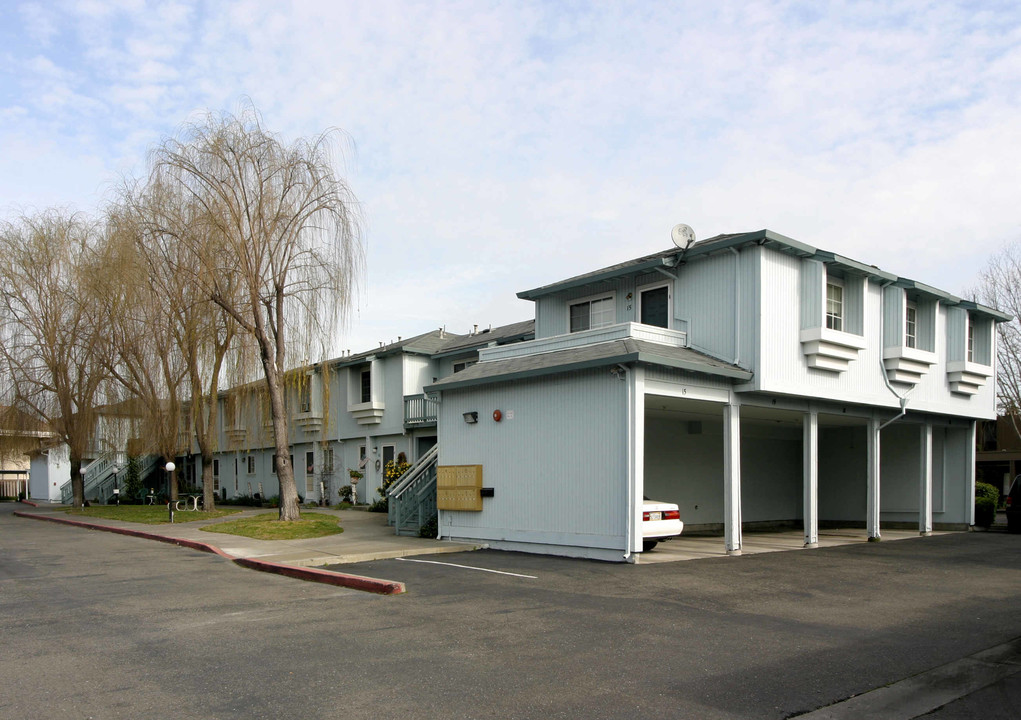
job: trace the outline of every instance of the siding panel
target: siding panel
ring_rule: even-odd
[[[568,534],[567,544],[585,547],[624,548],[627,465],[626,385],[605,370],[563,374],[531,381],[445,391],[440,406],[439,423],[441,440],[440,465],[483,465],[484,486],[494,488],[494,497],[485,499],[482,513],[441,511],[443,535],[496,540],[511,538],[523,542],[542,542],[552,534]],[[472,426],[463,422],[462,413],[478,411],[479,422]],[[491,417],[496,408],[504,414],[499,424]]]

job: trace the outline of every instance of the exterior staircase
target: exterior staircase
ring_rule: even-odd
[[[118,474],[127,468],[127,454],[119,451],[108,451],[100,456],[84,467],[84,498],[91,501],[97,499],[104,504],[112,494],[113,489],[118,486]],[[155,455],[148,455],[141,458],[140,476],[144,479],[154,468],[160,458]],[[71,504],[74,498],[70,480],[61,486],[61,504]]]
[[[388,502],[388,524],[393,526],[396,535],[418,535],[422,526],[437,517],[437,466],[439,446],[434,444],[387,492]]]

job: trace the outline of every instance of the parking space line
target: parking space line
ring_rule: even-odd
[[[398,557],[393,559],[401,561],[440,565],[480,571],[523,578],[533,579],[537,579],[537,576],[526,575],[477,567],[437,561],[425,560],[402,557]]]

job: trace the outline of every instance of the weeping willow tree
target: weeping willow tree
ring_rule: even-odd
[[[177,345],[174,324],[178,294],[167,280],[168,268],[150,265],[139,247],[140,224],[131,212],[110,212],[107,225],[108,231],[102,251],[103,265],[106,270],[97,280],[97,295],[111,321],[106,339],[109,344],[109,373],[130,396],[139,418],[141,438],[147,451],[172,461],[182,448],[183,432],[182,418],[186,389],[186,369]],[[178,480],[176,470],[169,475],[169,495],[172,500],[178,499]]]
[[[284,383],[288,353],[300,353],[302,362],[328,354],[337,323],[351,306],[352,294],[363,263],[360,214],[355,195],[334,169],[334,132],[287,143],[264,128],[257,112],[250,106],[237,115],[208,115],[200,122],[185,126],[177,137],[165,140],[152,152],[149,182],[196,206],[209,232],[182,236],[197,264],[178,282],[190,282],[236,323],[239,334],[250,338],[256,346],[270,408],[280,490],[280,520],[299,519],[298,496],[290,457]]]
[[[237,323],[208,297],[208,283],[195,281],[211,267],[197,253],[216,254],[224,252],[215,225],[205,215],[205,209],[179,186],[165,187],[157,178],[146,185],[125,186],[118,202],[110,208],[111,225],[117,228],[122,254],[132,258],[138,269],[134,276],[145,279],[140,292],[158,312],[152,314],[154,332],[159,332],[163,339],[149,344],[175,356],[174,368],[187,401],[177,401],[177,387],[167,386],[168,396],[160,416],[173,421],[173,434],[165,437],[180,454],[191,454],[193,437],[201,458],[204,510],[215,508],[213,455],[217,448],[218,397],[225,360],[234,343]],[[228,293],[234,277],[229,275],[221,284]],[[172,483],[172,497],[176,497],[176,483]]]
[[[109,319],[96,301],[93,281],[102,270],[96,252],[102,237],[96,224],[82,215],[52,210],[0,224],[0,362],[7,377],[4,402],[19,411],[12,416],[33,424],[42,425],[69,448],[73,501],[77,506],[84,502],[82,460],[88,456],[96,429],[98,406],[104,402],[109,385],[106,336]]]

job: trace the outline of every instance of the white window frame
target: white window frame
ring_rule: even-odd
[[[590,296],[571,300],[567,302],[567,325],[568,333],[579,332],[607,327],[616,324],[616,291],[609,291],[609,292],[594,294]],[[586,304],[589,304],[589,327],[584,330],[571,330],[571,311],[574,306]],[[592,312],[591,303],[603,301],[608,299],[612,308],[612,316],[609,322],[597,325],[592,324]]]
[[[315,479],[314,456],[314,451],[308,450],[310,451],[305,451],[305,481],[306,497],[311,493],[315,492]],[[312,463],[309,465],[309,456],[311,456]]]
[[[843,332],[845,324],[845,302],[844,298],[846,293],[845,285],[842,279],[830,276],[827,273],[824,297],[824,328],[838,332]],[[830,313],[830,286],[840,289],[839,314]]]
[[[664,287],[667,288],[667,329],[672,329],[673,325],[673,283],[669,281],[665,281],[638,287],[636,290],[638,296],[637,311],[635,317],[636,322],[641,323],[642,313],[642,306],[643,296],[645,292],[656,290]],[[658,326],[649,326],[653,328]]]
[[[904,345],[909,348],[917,348],[918,310],[916,301],[907,300],[905,304],[905,322]]]
[[[968,311],[966,325],[966,358],[967,362],[975,362],[974,358],[975,340],[975,323],[974,316]]]
[[[363,404],[368,402],[372,402],[373,395],[372,388],[372,370],[371,365],[360,368],[358,376],[358,394],[359,400],[358,404]],[[365,390],[365,380],[366,374],[368,377],[368,396],[366,399]]]
[[[453,373],[457,373],[462,371],[476,364],[477,364],[477,360],[464,360],[453,363],[452,368]]]

